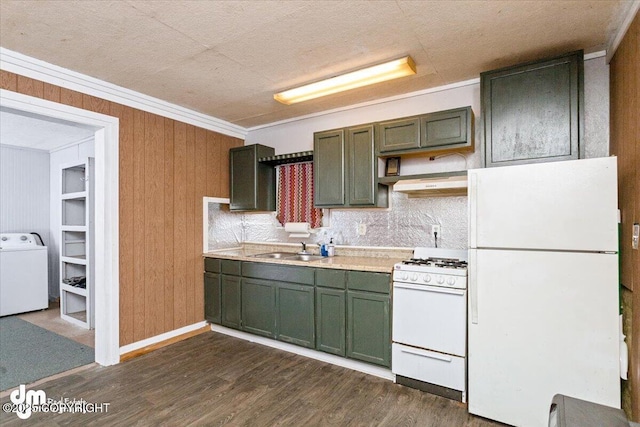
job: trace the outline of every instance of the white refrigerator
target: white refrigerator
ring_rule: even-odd
[[[557,393],[620,408],[618,289],[618,253],[617,166],[615,157],[602,158],[469,170],[469,225],[468,408],[471,413],[517,426],[547,426],[552,397]]]

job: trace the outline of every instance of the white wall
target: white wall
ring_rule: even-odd
[[[480,82],[467,82],[455,87],[447,87],[405,98],[326,113],[303,119],[249,130],[244,144],[258,143],[274,147],[277,154],[313,150],[313,132],[467,106],[471,106],[475,115],[475,152],[470,154],[443,156],[432,161],[427,156],[401,159],[401,174],[406,175],[469,169],[481,167],[482,124],[480,105]],[[442,228],[442,246],[449,248],[465,248],[467,237],[466,210],[466,198],[454,197],[419,199],[410,199],[394,193],[392,197],[393,202],[389,210],[369,209],[334,210],[333,219],[336,225],[328,233],[329,237],[337,235],[343,244],[374,246],[432,246],[433,242],[428,229],[430,224],[440,224]],[[584,71],[585,119],[585,131],[581,141],[585,144],[586,157],[600,157],[609,155],[609,71],[605,56],[603,56],[585,61]],[[276,228],[277,222],[269,215],[246,215],[243,220],[245,228],[263,230],[263,234],[269,236],[269,240],[286,240]],[[355,230],[358,223],[366,223],[370,231],[364,238],[356,235]],[[267,234],[266,227],[274,228]]]
[[[245,145],[258,143],[274,147],[277,154],[313,150],[313,133],[321,131],[384,120],[468,106],[472,107],[476,120],[476,153],[480,152],[481,140],[479,131],[481,128],[480,86],[478,81],[461,82],[459,87],[450,88],[452,85],[436,88],[427,93],[417,93],[407,98],[386,101],[376,104],[344,109],[336,112],[330,112],[299,120],[250,129],[245,139]],[[607,59],[603,56],[585,61],[584,71],[585,89],[585,132],[583,139],[588,157],[596,157],[608,155],[609,116],[609,73]]]
[[[258,143],[274,147],[277,154],[313,150],[313,133],[320,131],[390,119],[462,107],[471,106],[476,116],[480,114],[480,94],[479,83],[470,80],[459,87],[451,88],[450,86],[434,89],[430,92],[396,100],[392,100],[375,104],[345,109],[335,112],[330,112],[299,120],[257,128],[250,129],[245,139],[245,145]]]
[[[46,246],[50,245],[49,230],[49,153],[45,151],[4,145],[0,145],[0,232],[6,233],[13,232],[19,233],[28,232],[36,232],[41,235]]]
[[[82,160],[88,157],[94,157],[94,140],[92,136],[91,138],[72,145],[67,146],[61,149],[51,151],[50,156],[50,176],[47,177],[49,183],[48,187],[50,203],[50,210],[49,225],[51,236],[49,250],[50,272],[50,297],[59,297],[59,267],[60,260],[59,247],[61,236],[60,226],[61,218],[61,203],[60,199],[61,187],[61,179],[60,166],[64,164]]]
[[[609,90],[609,67],[604,56],[590,60],[584,62],[584,93],[585,103],[584,126],[584,134],[582,139],[585,143],[585,157],[590,158],[609,156],[609,115],[610,111]]]

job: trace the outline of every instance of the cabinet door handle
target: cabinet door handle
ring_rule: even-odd
[[[442,355],[437,355],[433,353],[429,353],[423,352],[416,350],[401,349],[401,352],[418,356],[447,362],[451,362],[453,358]]]

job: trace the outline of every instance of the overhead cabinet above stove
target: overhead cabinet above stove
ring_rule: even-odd
[[[381,156],[424,153],[436,155],[448,152],[465,152],[474,150],[473,125],[474,117],[471,107],[453,109],[416,116],[385,121],[376,124],[377,140],[377,153]]]

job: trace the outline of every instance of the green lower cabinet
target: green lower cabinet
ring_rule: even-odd
[[[237,329],[240,329],[241,323],[241,280],[239,276],[226,275],[222,274],[220,280],[221,319],[220,323],[225,326]]]
[[[210,322],[220,324],[221,320],[221,298],[220,275],[216,273],[205,272],[204,277],[205,319]]]
[[[314,314],[314,287],[295,284],[278,283],[277,288],[277,339],[286,342],[314,349],[315,345]]]
[[[342,356],[346,356],[346,318],[345,297],[346,291],[338,289],[320,288],[319,286],[316,290],[316,349],[322,351],[333,354]]]
[[[347,291],[347,357],[384,366],[390,367],[391,354],[390,327],[390,299],[388,295],[354,291]]]
[[[276,336],[276,294],[277,284],[270,281],[256,279],[242,278],[242,328],[244,331],[273,338]]]
[[[390,313],[390,288],[391,278],[389,274],[359,271],[285,266],[265,263],[244,262],[209,259],[204,261],[206,270],[204,274],[205,318],[210,322],[328,353],[387,367],[391,366]]]

